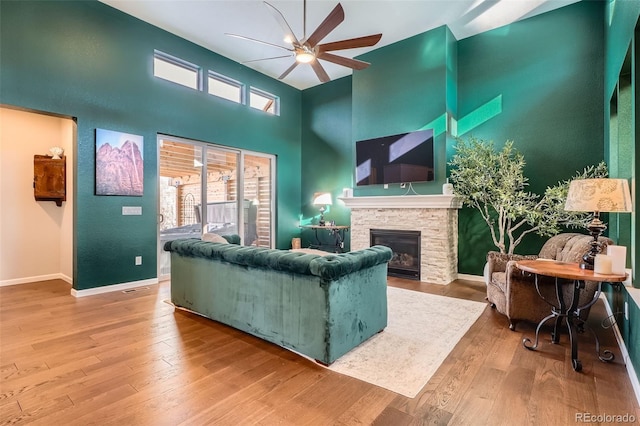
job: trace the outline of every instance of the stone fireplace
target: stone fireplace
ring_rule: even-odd
[[[346,197],[340,198],[351,211],[351,249],[356,250],[369,247],[371,243],[370,236],[371,230],[382,229],[387,230],[416,231],[420,232],[420,269],[419,273],[420,281],[446,285],[457,278],[458,250],[458,210],[462,205],[457,197],[449,195],[407,195],[405,196],[386,196]]]

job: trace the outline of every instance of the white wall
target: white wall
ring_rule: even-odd
[[[73,150],[76,128],[75,123],[70,119],[4,108],[0,108],[0,285],[7,285],[58,278],[71,282],[73,274]],[[54,146],[64,147],[67,158],[67,199],[60,208],[52,201],[35,201],[33,191],[33,155],[50,155],[49,148]]]

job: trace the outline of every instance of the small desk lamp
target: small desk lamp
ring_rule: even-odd
[[[326,210],[326,205],[332,205],[332,201],[331,194],[327,192],[321,193],[319,192],[314,194],[313,205],[318,206],[321,214],[320,219],[318,223],[319,226],[325,226],[325,223],[323,215]]]
[[[597,178],[599,179],[575,179],[570,184],[565,207],[565,211],[593,212],[593,218],[587,227],[592,237],[591,248],[583,257],[580,265],[582,269],[594,270],[594,259],[601,249],[597,239],[607,227],[600,219],[600,212],[632,212],[632,203],[627,179]]]

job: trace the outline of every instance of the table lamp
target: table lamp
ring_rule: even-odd
[[[320,219],[318,223],[319,226],[325,226],[325,223],[323,215],[326,210],[326,205],[332,205],[332,201],[331,194],[327,192],[321,193],[323,192],[318,192],[314,194],[313,205],[318,206],[321,214]]]
[[[565,211],[593,212],[593,217],[587,228],[593,238],[590,249],[583,257],[580,265],[582,269],[594,270],[594,258],[601,250],[597,239],[607,227],[600,219],[600,212],[632,212],[632,203],[627,179],[597,178],[595,179],[578,179],[571,181],[565,205]]]

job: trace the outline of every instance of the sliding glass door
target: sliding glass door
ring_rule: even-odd
[[[266,247],[273,247],[273,229],[275,156],[240,150],[173,137],[159,135],[159,190],[158,251],[159,279],[168,279],[170,271],[170,257],[163,249],[165,242],[180,238],[201,238],[203,233],[214,233],[222,235],[237,234],[241,236],[241,244]]]
[[[274,224],[273,219],[274,204],[273,187],[275,168],[273,156],[266,156],[253,153],[248,153],[243,156],[244,162],[243,197],[249,208],[245,217],[246,222],[245,233],[245,245],[251,245],[263,247],[272,247],[274,233],[273,228]]]
[[[159,213],[158,224],[159,239],[158,272],[159,278],[167,277],[170,272],[170,256],[168,252],[164,252],[163,247],[167,241],[183,238],[200,238],[202,229],[200,224],[198,208],[201,202],[202,147],[191,143],[158,137],[159,149],[159,202],[158,209]]]
[[[207,209],[203,209],[202,223],[206,224],[203,228],[204,232],[223,235],[240,234],[241,230],[239,224],[241,216],[238,206],[238,185],[237,172],[240,156],[239,152],[216,147],[206,146],[206,178],[203,183],[205,205]]]

